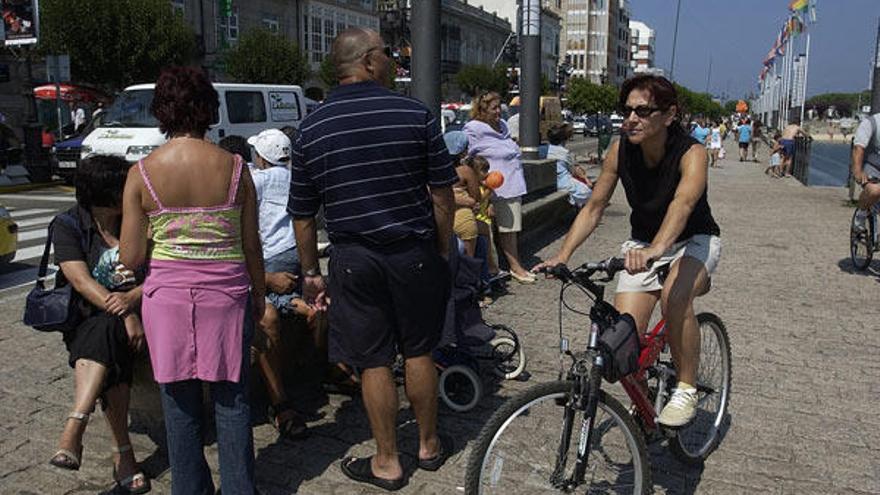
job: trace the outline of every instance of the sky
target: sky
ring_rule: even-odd
[[[736,100],[757,89],[757,80],[763,61],[787,17],[789,0],[681,0],[681,4],[674,75],[676,81],[693,90],[703,92],[709,83],[709,93]],[[880,0],[817,0],[817,23],[808,26],[811,37],[807,95],[835,92],[854,92],[869,88],[871,66],[880,15]],[[655,65],[669,72],[674,37],[677,0],[630,0],[631,19],[644,22],[656,30]],[[799,37],[800,52],[804,52],[805,36]]]

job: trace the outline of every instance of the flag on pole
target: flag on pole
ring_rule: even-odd
[[[789,4],[789,10],[795,12],[806,13],[809,6],[809,0],[791,0]]]
[[[810,22],[815,23],[816,23],[816,6],[817,0],[809,0],[809,5],[808,9],[809,13],[809,18]]]

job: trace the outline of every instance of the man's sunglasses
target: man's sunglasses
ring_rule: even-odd
[[[385,47],[374,47],[368,50],[365,54],[365,55],[370,53],[373,51],[381,51],[386,57],[391,58],[392,58],[393,53],[391,47],[387,46],[383,46]]]
[[[658,107],[644,106],[631,107],[629,106],[623,106],[618,109],[623,117],[624,118],[628,118],[633,111],[639,118],[647,118],[655,112],[665,110]]]

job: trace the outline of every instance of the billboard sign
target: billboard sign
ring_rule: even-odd
[[[38,33],[39,13],[38,0],[0,0],[0,14],[3,22],[0,34],[6,46],[36,44],[38,39]]]

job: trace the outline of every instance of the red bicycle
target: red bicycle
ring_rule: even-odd
[[[724,325],[717,316],[707,313],[697,315],[701,339],[701,351],[696,388],[699,396],[696,416],[692,422],[676,430],[657,425],[656,419],[677,384],[676,372],[667,348],[665,321],[660,321],[647,335],[641,336],[637,371],[621,378],[621,383],[632,404],[627,410],[619,400],[602,389],[602,381],[614,359],[600,343],[601,336],[620,320],[619,312],[604,299],[604,284],[623,268],[623,259],[613,258],[603,262],[585,264],[571,271],[563,264],[546,271],[563,282],[560,294],[560,355],[570,357],[571,363],[563,379],[534,386],[511,398],[497,410],[482,429],[468,462],[465,487],[468,494],[569,493],[647,493],[653,490],[647,442],[664,442],[681,461],[692,464],[702,463],[718,446],[726,426],[731,384],[731,360],[729,339]],[[572,287],[578,288],[592,300],[590,312],[591,327],[586,350],[575,352],[569,350],[569,341],[562,336],[562,307],[574,310],[565,301],[565,291]],[[601,279],[593,280],[595,274],[605,274]]]

